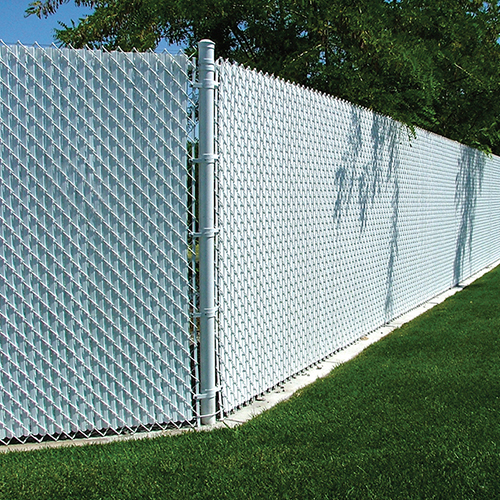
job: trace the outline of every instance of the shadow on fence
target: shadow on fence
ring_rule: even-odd
[[[468,252],[470,261],[472,254],[472,250],[474,223],[477,200],[482,188],[482,183],[486,158],[484,154],[477,150],[472,149],[465,146],[461,146],[461,155],[459,161],[456,182],[455,200],[456,210],[460,217],[453,271],[454,273],[454,285],[458,284],[463,278],[465,261]]]
[[[394,268],[398,253],[398,245],[399,231],[398,227],[399,205],[399,168],[400,164],[399,153],[399,148],[402,125],[384,116],[374,114],[369,137],[364,138],[361,117],[362,109],[352,107],[346,150],[342,156],[342,161],[335,173],[336,195],[334,207],[334,221],[338,224],[352,202],[357,187],[357,203],[359,227],[361,233],[366,229],[370,211],[379,197],[392,190],[391,201],[390,222],[388,235],[389,245],[389,258],[387,263],[386,284],[386,296],[384,308],[385,320],[392,319],[393,306]],[[363,156],[363,148],[370,152]]]

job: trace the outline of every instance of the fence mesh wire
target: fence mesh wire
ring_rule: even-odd
[[[197,385],[195,248],[191,237],[197,230],[194,214],[195,181],[189,172],[187,147],[193,143],[189,83],[190,62],[182,56],[0,46],[0,443],[125,432],[195,422]],[[413,133],[397,122],[336,99],[221,61],[217,117],[219,159],[217,169],[217,271],[219,380],[222,389],[221,410],[226,413],[500,258],[500,160],[421,130]]]
[[[147,429],[192,421],[195,415],[193,404],[193,352],[192,295],[188,242],[189,219],[187,149],[193,126],[188,116],[190,62],[183,56],[92,51],[0,45],[0,443],[65,436],[70,437]]]
[[[224,412],[231,410],[474,273],[500,257],[500,160],[421,130],[413,133],[397,122],[348,103],[223,61],[218,65],[220,80],[218,103],[218,240],[218,277],[220,373]]]

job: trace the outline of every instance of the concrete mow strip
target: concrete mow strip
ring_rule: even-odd
[[[242,424],[278,404],[288,399],[297,391],[326,376],[338,366],[354,358],[370,345],[380,340],[396,329],[409,322],[463,289],[500,264],[500,259],[465,280],[458,285],[434,297],[425,303],[413,309],[363,337],[353,343],[278,385],[267,393],[257,397],[250,403],[235,411],[229,416],[213,425],[196,428],[187,428],[139,433],[133,434],[70,440],[0,446],[0,452],[21,451],[68,446],[78,446],[94,444],[103,444],[115,441],[152,438],[168,435],[175,435],[186,432],[199,431],[209,431],[216,428],[231,428]]]

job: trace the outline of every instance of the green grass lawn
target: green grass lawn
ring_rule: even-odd
[[[355,359],[337,368],[327,377],[302,390],[289,400],[238,428],[108,444],[0,454],[0,499],[232,499],[263,498],[268,500],[284,498],[297,499],[371,498],[382,499],[498,499],[500,493],[500,267],[455,296],[371,346]]]

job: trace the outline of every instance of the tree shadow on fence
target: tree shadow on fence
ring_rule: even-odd
[[[336,169],[335,176],[336,196],[333,215],[334,221],[338,224],[350,205],[354,188],[356,172],[356,166],[359,160],[363,146],[362,130],[360,116],[360,109],[353,107],[351,110],[351,118],[350,122],[346,149],[342,155],[340,166]]]
[[[360,234],[366,229],[369,218],[370,210],[384,191],[388,192],[392,190],[391,201],[389,235],[389,257],[387,265],[386,282],[386,297],[384,307],[385,320],[392,319],[393,303],[394,268],[398,253],[398,243],[399,233],[398,224],[400,191],[399,186],[399,148],[401,133],[403,125],[388,118],[380,115],[373,115],[371,124],[369,144],[365,138],[368,134],[363,134],[361,114],[365,112],[357,108],[352,108],[346,147],[339,166],[335,173],[336,198],[334,205],[334,221],[338,224],[351,205],[354,194],[357,190],[357,205]],[[364,147],[369,149],[363,154]]]
[[[402,126],[400,124],[390,121],[383,132],[386,133],[389,139],[389,159],[386,180],[387,184],[392,183],[393,187],[391,202],[390,227],[389,238],[389,255],[386,278],[386,297],[384,307],[384,318],[386,322],[393,319],[393,307],[394,299],[393,295],[394,285],[394,274],[395,264],[398,254],[399,226],[399,203],[400,199],[399,176],[399,170],[400,164],[399,151],[400,135]]]
[[[461,145],[461,154],[458,165],[458,172],[456,178],[455,202],[456,210],[460,217],[453,271],[453,278],[455,286],[463,279],[463,271],[467,253],[470,260],[472,255],[473,231],[474,227],[475,211],[478,197],[481,191],[486,158],[485,154],[477,150]]]

